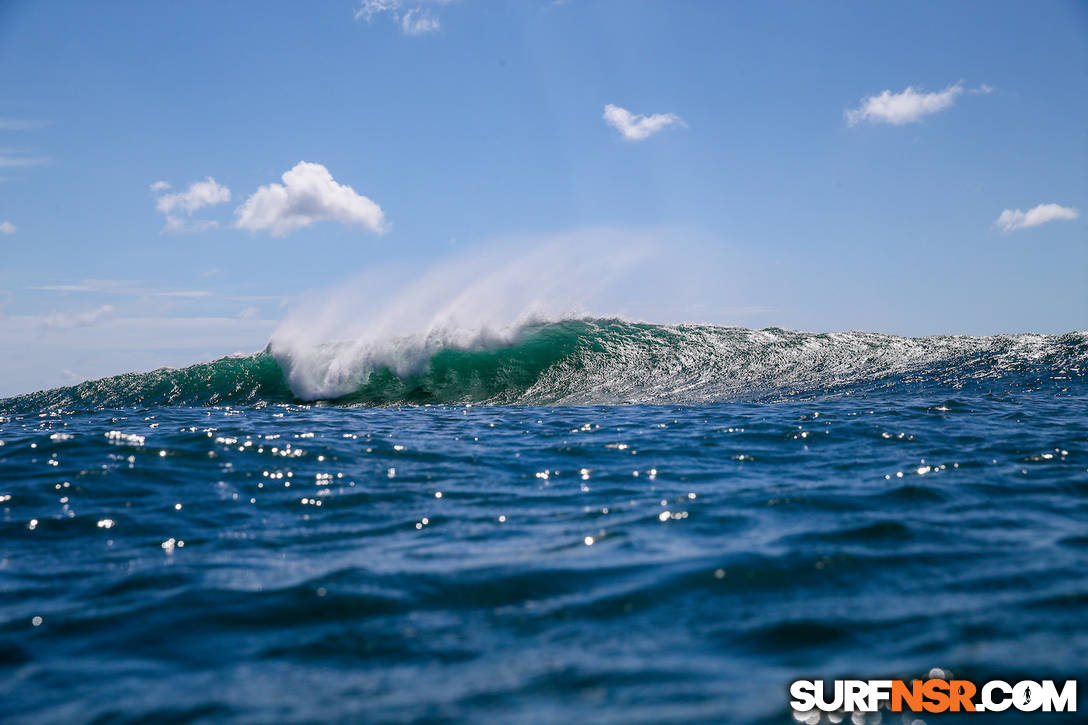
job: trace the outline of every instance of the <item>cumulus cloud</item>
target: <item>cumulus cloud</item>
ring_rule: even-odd
[[[407,10],[402,0],[363,0],[353,14],[356,20],[365,20],[368,24],[376,17],[387,14],[399,25],[403,33],[410,35],[418,35],[436,32],[441,28],[440,20],[421,4],[428,1],[424,0]],[[449,0],[429,0],[433,3],[443,3]]]
[[[227,187],[220,184],[209,176],[204,180],[191,183],[185,191],[173,193],[164,193],[172,187],[167,181],[157,181],[150,185],[150,191],[157,196],[156,201],[156,209],[167,217],[164,230],[171,233],[188,233],[204,231],[218,227],[218,222],[210,220],[194,220],[183,218],[180,214],[190,216],[199,209],[227,202],[231,199],[231,192]]]
[[[48,329],[68,329],[76,327],[85,327],[95,324],[103,317],[114,312],[115,308],[111,305],[104,305],[96,309],[74,313],[55,313],[43,319],[41,325]]]
[[[384,213],[379,205],[368,198],[357,193],[349,186],[336,182],[326,167],[320,164],[302,161],[281,176],[283,184],[274,183],[261,187],[236,210],[236,227],[253,231],[264,230],[277,237],[319,221],[329,220],[348,225],[357,225],[376,233],[382,233],[387,228]]]
[[[16,233],[17,228],[14,224],[9,221],[5,220],[5,221],[0,222],[0,234],[8,235]]]
[[[621,133],[624,139],[630,141],[640,141],[670,126],[686,127],[685,123],[678,115],[671,113],[646,115],[634,114],[623,108],[609,103],[604,109],[603,118],[607,123]]]
[[[226,187],[217,183],[210,175],[205,180],[194,182],[183,192],[161,195],[157,198],[156,206],[159,211],[165,214],[169,214],[179,210],[190,214],[203,207],[226,202],[231,199],[231,191]],[[152,191],[162,191],[169,187],[168,183],[159,181],[152,185]]]
[[[984,84],[978,88],[967,90],[961,80],[938,92],[923,92],[910,85],[898,94],[886,89],[879,94],[862,99],[858,107],[844,111],[845,118],[850,126],[865,122],[899,125],[920,121],[924,117],[952,107],[959,96],[965,93],[978,94],[986,94],[992,92],[993,88]]]
[[[1079,215],[1076,209],[1061,206],[1055,203],[1040,204],[1026,212],[1019,209],[1005,209],[994,223],[1007,233],[1013,231],[1038,226],[1053,221],[1077,219]]]

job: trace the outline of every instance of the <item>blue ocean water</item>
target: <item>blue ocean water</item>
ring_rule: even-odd
[[[272,351],[187,368],[124,376],[0,402],[0,717],[4,722],[792,722],[787,685],[797,678],[916,678],[937,667],[971,680],[1070,679],[1088,675],[1088,334],[905,339],[860,332],[830,335],[584,320],[535,327],[506,346],[434,350],[412,371],[379,366],[337,378],[355,380],[338,399],[306,403],[294,361]],[[1024,716],[985,716],[986,722],[1016,722]],[[1032,720],[1067,723],[1061,714],[1037,715]]]

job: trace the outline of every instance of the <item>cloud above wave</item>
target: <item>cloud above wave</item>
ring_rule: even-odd
[[[281,176],[283,184],[274,183],[261,187],[236,210],[237,219],[235,227],[252,231],[266,231],[277,237],[321,221],[334,221],[344,225],[361,227],[374,233],[383,233],[387,227],[384,212],[378,204],[357,192],[350,186],[338,183],[324,165],[302,161]]]
[[[963,93],[984,94],[992,92],[992,88],[984,84],[978,88],[969,90],[960,81],[936,92],[925,92],[910,86],[897,94],[886,89],[879,94],[863,98],[857,108],[845,110],[844,115],[849,125],[854,126],[863,122],[902,125],[919,121],[926,116],[951,108]]]
[[[657,113],[649,115],[634,114],[624,108],[611,104],[606,104],[602,118],[609,125],[618,131],[626,141],[640,141],[669,127],[685,127],[686,125],[681,117],[672,113]]]
[[[1034,227],[1054,221],[1071,220],[1078,218],[1079,214],[1076,209],[1061,206],[1055,203],[1046,203],[1037,205],[1026,212],[1019,209],[1005,209],[994,223],[1006,233],[1013,231]]]
[[[186,191],[158,196],[156,203],[157,209],[166,215],[180,210],[190,214],[203,207],[226,202],[230,200],[231,196],[230,190],[226,187],[217,183],[210,175],[204,180],[191,183]],[[163,191],[171,186],[166,182],[160,181],[151,185],[152,192]]]
[[[424,5],[425,0],[408,9],[404,9],[405,5],[401,0],[362,0],[354,13],[356,21],[363,20],[369,23],[376,17],[386,14],[390,15],[405,35],[420,35],[438,32],[441,28],[441,24],[438,18],[429,11]],[[443,2],[446,0],[431,0],[435,2]]]
[[[231,199],[231,191],[225,186],[220,184],[210,176],[204,180],[192,182],[184,192],[166,193],[172,186],[166,181],[157,181],[150,185],[151,193],[157,195],[155,208],[166,216],[164,231],[178,233],[205,231],[217,227],[219,223],[212,220],[190,220],[180,215],[190,216],[199,209],[227,202]]]

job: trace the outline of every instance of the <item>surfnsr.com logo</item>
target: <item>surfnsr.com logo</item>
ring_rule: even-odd
[[[790,686],[791,706],[797,719],[806,723],[811,715],[816,723],[821,712],[872,713],[884,707],[892,712],[934,713],[953,712],[1002,712],[1011,709],[1023,712],[1077,712],[1077,681],[1069,680],[1059,684],[1052,680],[1008,682],[995,679],[978,685],[969,680],[931,678],[924,680],[834,680],[828,688],[822,680],[796,680]]]

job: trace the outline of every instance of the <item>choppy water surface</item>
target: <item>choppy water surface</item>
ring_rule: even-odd
[[[910,375],[767,402],[737,400],[677,406],[463,406],[344,408],[279,403],[240,407],[67,408],[9,401],[0,426],[0,713],[10,722],[289,722],[352,721],[789,722],[787,683],[800,677],[918,677],[937,666],[976,681],[1084,677],[1088,672],[1088,388],[1079,356],[958,377]],[[1060,722],[1063,716],[1035,714],[1032,720]]]

